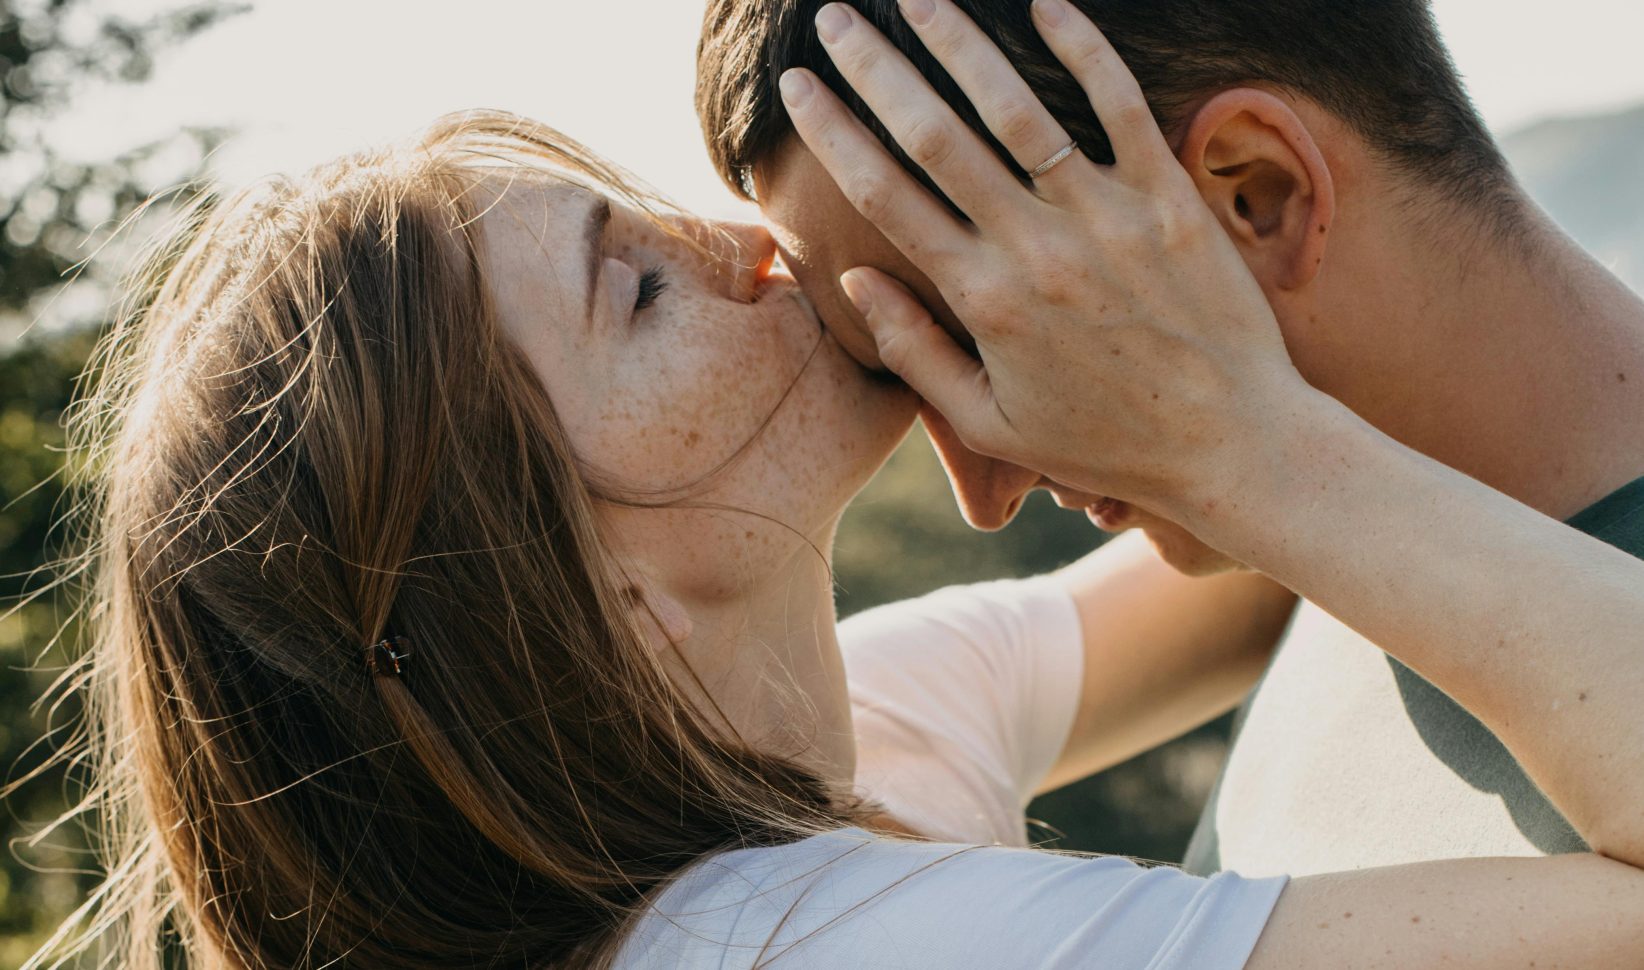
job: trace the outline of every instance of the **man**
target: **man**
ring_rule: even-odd
[[[1644,545],[1644,304],[1558,231],[1523,195],[1468,100],[1423,1],[1075,0],[1101,27],[1137,77],[1180,165],[1262,287],[1302,375],[1396,439],[1638,556]],[[1243,713],[1236,745],[1185,861],[1190,870],[1299,875],[1454,856],[1579,852],[1583,844],[1488,731],[1442,693],[1313,606],[1302,604]],[[873,366],[877,345],[837,280],[853,267],[874,267],[905,283],[950,332],[964,333],[943,295],[963,291],[963,280],[939,285],[917,268],[942,256],[905,239],[902,253],[857,208],[892,219],[915,188],[872,173],[871,152],[829,158],[843,188],[799,137],[777,92],[784,71],[808,67],[832,93],[812,99],[819,117],[836,96],[928,189],[937,190],[844,77],[891,105],[896,52],[863,39],[876,26],[972,130],[985,133],[981,112],[939,67],[889,0],[865,0],[854,15],[808,0],[711,0],[700,50],[698,104],[713,156],[730,184],[756,198],[777,228],[785,256],[842,344]],[[1087,759],[1093,768],[1179,732],[1232,704],[1248,670],[1275,647],[1242,617],[1201,618],[1218,603],[1195,581],[1154,571],[1135,556],[1115,567],[1114,626],[1129,637],[1116,655],[1155,660],[1176,676],[1110,726],[1118,741]],[[1109,529],[1142,529],[1164,559],[1185,573],[1205,575],[1238,567],[1174,524],[969,451],[944,419],[927,421],[967,518],[980,528],[1002,528],[1030,489],[1046,486]],[[1045,49],[1025,4],[970,0],[959,4],[1005,52],[1059,124],[1093,160],[1113,160],[1085,93]],[[955,149],[940,127],[902,118],[903,142],[933,168]],[[1037,167],[986,139],[1018,176]],[[990,105],[1007,130],[1023,104]],[[999,265],[997,276],[1031,277],[1034,265]],[[1200,617],[1194,637],[1170,635],[1188,616]],[[929,4],[906,0],[908,19],[930,17]],[[1052,168],[1061,153],[1042,145]]]

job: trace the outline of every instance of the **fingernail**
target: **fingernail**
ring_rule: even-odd
[[[784,103],[791,108],[801,107],[810,97],[812,90],[812,84],[808,75],[799,69],[790,69],[783,74],[779,81],[780,92]]]
[[[847,296],[860,314],[866,319],[870,316],[873,304],[871,296],[863,280],[853,270],[840,276],[840,284]]]
[[[1032,9],[1046,24],[1053,27],[1062,25],[1065,21],[1068,13],[1067,5],[1064,0],[1033,0]]]
[[[822,40],[827,43],[835,42],[850,28],[852,20],[847,8],[840,4],[834,3],[822,8],[816,18],[817,31]]]
[[[900,0],[899,5],[905,20],[916,26],[926,26],[935,15],[935,6],[933,0]]]

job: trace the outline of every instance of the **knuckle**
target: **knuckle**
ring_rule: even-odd
[[[1114,113],[1115,124],[1126,129],[1139,129],[1156,124],[1151,108],[1144,100],[1138,98],[1127,101],[1118,107]]]
[[[1107,65],[1112,54],[1112,48],[1099,37],[1093,36],[1077,45],[1069,55],[1067,66],[1077,75],[1086,78],[1105,72]]]
[[[1029,141],[1038,132],[1040,115],[1035,106],[1021,99],[1009,99],[999,104],[996,108],[997,128],[996,133],[1006,144],[1021,144]]]
[[[932,24],[923,40],[930,53],[941,61],[946,62],[968,53],[967,36],[948,18],[938,16],[936,23]]]
[[[879,172],[868,171],[860,173],[851,180],[848,197],[854,207],[870,222],[877,222],[889,214],[891,207],[893,189],[889,179]]]
[[[886,335],[878,341],[878,353],[882,364],[887,368],[899,374],[905,374],[906,370],[916,357],[915,345],[920,327],[916,325],[896,330]]]
[[[876,45],[867,43],[852,43],[833,53],[833,59],[840,70],[848,78],[858,78],[868,75],[877,69],[882,60],[881,52]]]
[[[1192,248],[1203,240],[1206,228],[1199,212],[1192,207],[1181,203],[1171,203],[1160,206],[1157,216],[1157,232],[1165,247],[1173,252]]]
[[[954,135],[948,127],[936,119],[920,119],[908,132],[906,144],[907,153],[914,162],[927,169],[940,166],[951,158],[955,145]]]

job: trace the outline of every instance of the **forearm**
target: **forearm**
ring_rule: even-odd
[[[1464,859],[1310,876],[1289,883],[1244,970],[1527,970],[1556,967],[1578,970],[1640,970],[1644,961],[1644,873],[1614,861],[1576,854],[1546,858]]]
[[[1060,573],[1078,609],[1084,645],[1084,675],[1079,710],[1062,757],[1043,787],[1053,789],[1114,765],[1180,735],[1229,710],[1248,693],[1268,661],[1293,608],[1295,596],[1265,577],[1250,572],[1192,579],[1162,561],[1139,531],[1118,538]]]
[[[1562,525],[1474,481],[1395,443],[1334,404],[1323,408],[1330,418],[1300,423],[1313,431],[1285,436],[1275,452],[1245,463],[1250,471],[1220,497],[1201,496],[1182,511],[1185,521],[1208,541],[1295,589],[1428,678],[1479,717],[1505,744],[1596,850],[1635,865],[1644,864],[1644,718],[1637,713],[1644,694],[1644,562]]]

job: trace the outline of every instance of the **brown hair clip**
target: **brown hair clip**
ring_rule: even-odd
[[[410,641],[401,635],[384,639],[365,648],[366,666],[373,676],[403,676],[405,663],[412,654]]]

